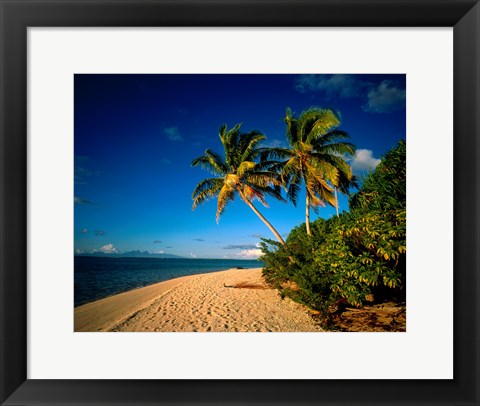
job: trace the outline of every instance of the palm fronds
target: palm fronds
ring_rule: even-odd
[[[265,167],[279,172],[287,193],[287,198],[296,205],[297,198],[301,185],[304,185],[307,196],[307,232],[309,229],[309,224],[308,206],[315,208],[327,204],[337,206],[334,190],[337,186],[341,192],[347,191],[353,178],[350,167],[344,157],[355,153],[355,146],[347,141],[349,137],[347,133],[339,129],[340,121],[340,114],[330,109],[313,107],[303,111],[297,118],[288,107],[285,117],[287,139],[291,148],[266,148],[260,153],[263,160],[281,160]]]
[[[216,221],[218,222],[228,203],[234,199],[235,195],[239,194],[242,199],[260,218],[271,230],[283,245],[286,244],[280,235],[255,207],[251,201],[259,200],[264,206],[268,206],[265,196],[270,196],[280,200],[285,200],[281,195],[280,187],[283,183],[277,169],[278,161],[267,161],[261,158],[268,155],[263,148],[259,148],[259,143],[265,139],[264,135],[257,131],[246,133],[240,133],[241,124],[237,124],[230,131],[225,124],[219,128],[219,135],[224,151],[224,158],[208,149],[204,154],[192,161],[192,166],[200,166],[218,177],[203,180],[197,184],[192,195],[194,209],[200,204],[213,197],[217,197]]]

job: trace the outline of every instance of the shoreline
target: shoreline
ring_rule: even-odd
[[[201,273],[195,273],[186,275],[178,276],[172,278],[151,283],[144,286],[139,286],[123,291],[115,293],[109,294],[106,296],[102,297],[77,305],[74,304],[74,309],[105,299],[125,293],[131,292],[135,290],[146,288],[160,283],[172,281],[173,280],[191,276],[199,276],[205,274],[212,273],[221,272],[238,269],[246,269],[244,270],[253,269],[260,269],[257,267],[250,268],[242,267],[234,267],[236,268],[219,269]],[[131,257],[126,257],[129,258]]]
[[[143,331],[183,332],[202,331],[221,332],[238,331],[323,331],[314,322],[305,307],[288,299],[281,299],[277,291],[264,282],[261,268],[248,268],[244,269],[234,269],[184,276],[156,283],[145,287],[137,288],[88,303],[74,308],[74,332]]]
[[[74,331],[105,331],[105,326],[114,325],[130,314],[148,305],[150,301],[156,300],[176,286],[181,285],[187,279],[200,275],[200,274],[179,277],[155,283],[147,286],[134,288],[130,290],[112,295],[74,307]],[[106,320],[107,316],[111,321]]]

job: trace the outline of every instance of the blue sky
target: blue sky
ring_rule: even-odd
[[[215,219],[216,201],[212,200],[192,211],[191,193],[198,182],[211,174],[198,167],[191,167],[191,161],[209,148],[222,153],[217,129],[224,123],[230,128],[240,122],[244,131],[259,130],[267,136],[267,145],[286,146],[284,117],[287,106],[297,114],[310,106],[327,107],[340,111],[342,119],[341,129],[347,131],[358,150],[350,162],[356,175],[365,175],[377,165],[382,154],[406,137],[405,96],[405,75],[90,75],[75,75],[74,83],[75,205],[74,236],[76,252],[102,251],[108,253],[136,250],[165,253],[198,258],[256,258],[259,253],[257,245],[262,237],[275,238],[254,213],[239,198],[230,204],[217,225]],[[297,207],[270,199],[268,209],[256,202],[257,207],[282,235],[287,235],[291,228],[304,222],[304,196],[300,194]],[[325,219],[335,214],[334,207],[320,208],[319,215]],[[340,210],[348,210],[347,198],[340,197]]]

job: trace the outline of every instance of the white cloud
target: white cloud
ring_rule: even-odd
[[[349,162],[354,172],[359,172],[370,171],[374,170],[381,160],[373,157],[372,151],[367,149],[357,149],[354,157]]]
[[[166,158],[162,158],[161,160],[160,158],[160,163],[164,165],[168,165],[172,164],[172,161]]]
[[[294,82],[294,86],[297,91],[303,93],[312,93],[316,92],[321,93],[327,98],[351,98],[355,97],[365,99],[366,95],[366,102],[362,107],[364,111],[374,113],[388,113],[405,108],[406,90],[399,87],[395,82],[388,80],[384,80],[379,85],[363,80],[359,80],[353,75],[336,74],[338,75],[300,75],[295,78]]]
[[[88,229],[87,228],[83,228],[81,231],[81,233],[85,234],[88,233]]]
[[[249,249],[247,250],[243,250],[241,251],[236,255],[244,258],[258,258],[262,255],[262,251],[259,249]]]
[[[241,249],[245,250],[254,249],[258,247],[258,244],[231,244],[224,247],[222,248],[225,249],[233,249],[233,250],[237,249]]]
[[[288,146],[286,141],[285,140],[273,139],[267,139],[262,142],[262,147],[275,148],[287,148]]]
[[[76,196],[74,196],[74,203],[77,204],[83,205],[88,204],[94,204],[92,205],[96,204],[86,199]]]
[[[110,244],[107,244],[98,249],[99,250],[94,249],[93,252],[101,252],[105,254],[110,254],[117,253],[117,249],[115,248],[113,244],[109,243]]]
[[[191,252],[190,255],[192,258],[197,258],[197,254],[193,252]]]
[[[85,156],[75,155],[74,158],[74,183],[77,184],[84,184],[88,183],[86,181],[88,177],[92,175],[92,172],[81,165],[89,161],[89,157]]]
[[[294,86],[296,90],[302,93],[316,92],[320,92],[324,93],[326,97],[331,98],[335,97],[350,98],[360,96],[362,89],[369,85],[368,83],[357,79],[351,75],[340,74],[330,75],[313,75],[301,75],[295,78]]]
[[[172,127],[164,128],[163,131],[166,136],[172,141],[176,142],[181,141],[183,141],[183,138],[178,128],[179,127],[174,126]]]
[[[75,249],[75,254],[80,254],[84,253],[84,251],[80,249]]]
[[[398,87],[392,82],[386,80],[381,82],[379,86],[370,90],[367,96],[367,104],[362,107],[364,111],[375,113],[388,113],[405,108],[406,90]]]

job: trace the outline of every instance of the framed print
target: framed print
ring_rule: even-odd
[[[57,1],[1,1],[2,25],[1,66],[2,100],[1,152],[2,404],[333,404],[478,405],[478,258],[479,6],[476,1],[280,2]]]

